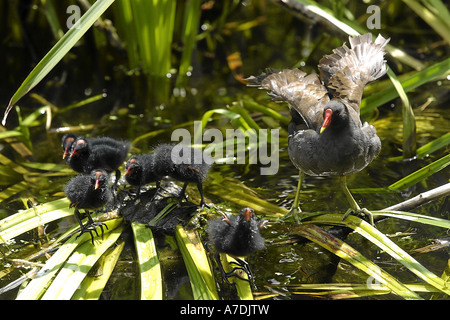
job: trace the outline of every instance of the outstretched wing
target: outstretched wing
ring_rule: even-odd
[[[386,39],[380,35],[372,43],[372,35],[368,33],[355,37],[349,37],[350,48],[345,45],[333,50],[333,54],[324,56],[319,62],[320,77],[333,99],[339,100],[359,113],[359,108],[364,88],[366,84],[377,79],[386,74],[387,70],[384,58],[385,52],[385,47],[391,38]]]
[[[293,109],[298,112],[305,122],[308,128],[316,128],[317,124],[323,120],[323,107],[329,102],[328,91],[321,83],[317,75],[313,74],[308,75],[304,72],[298,69],[285,69],[281,71],[276,71],[269,69],[258,77],[252,76],[245,80],[250,82],[249,86],[256,86],[269,91],[269,95],[275,101],[287,101]]]

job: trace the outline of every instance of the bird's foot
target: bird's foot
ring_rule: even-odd
[[[365,208],[362,208],[354,209],[351,208],[347,210],[342,219],[343,220],[344,220],[350,215],[363,216],[368,218],[369,222],[372,226],[375,226],[372,212]]]
[[[301,223],[301,219],[302,211],[299,206],[294,206],[280,219],[285,220],[286,220],[292,216],[293,217],[295,222],[299,224]]]
[[[229,279],[231,277],[235,277],[242,280],[246,281],[250,283],[250,279],[253,283],[253,276],[248,264],[246,261],[239,258],[235,258],[237,262],[230,262],[230,265],[237,265],[228,272],[226,272],[222,264],[219,253],[217,252],[216,251],[215,258],[217,263],[219,267],[222,277],[222,278],[227,284],[232,285],[232,281],[231,283]],[[247,277],[244,277],[244,273],[247,274]]]
[[[204,200],[201,200],[200,204],[199,205],[200,209],[204,209],[205,207],[209,209],[210,208],[209,204],[208,206]]]
[[[75,238],[77,239],[83,234],[85,233],[89,233],[91,237],[91,241],[94,246],[94,236],[92,232],[96,232],[95,233],[98,238],[98,233],[96,229],[96,227],[100,227],[101,231],[102,238],[103,240],[104,231],[103,226],[105,226],[108,231],[108,226],[102,222],[94,222],[81,226],[81,229],[80,234]]]
[[[236,262],[230,262],[230,265],[236,265],[228,272],[223,272],[222,275],[225,280],[228,284],[232,284],[228,279],[228,278],[233,277],[246,281],[250,283],[253,283],[254,278],[252,273],[247,262],[244,260],[237,258],[236,257]],[[244,276],[244,272],[248,276],[246,277]]]

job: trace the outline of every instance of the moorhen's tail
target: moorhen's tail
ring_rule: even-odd
[[[303,119],[308,128],[315,128],[315,124],[320,123],[323,119],[323,107],[330,101],[327,90],[322,84],[316,74],[312,74],[308,75],[304,72],[298,69],[285,69],[281,71],[267,69],[266,72],[258,76],[251,76],[245,80],[249,82],[248,86],[257,86],[262,89],[269,90],[269,95],[273,101],[286,101]]]
[[[385,52],[385,47],[391,38],[386,39],[380,35],[372,43],[372,34],[369,33],[355,37],[349,37],[350,49],[345,44],[333,50],[333,54],[324,56],[319,62],[320,77],[329,92],[331,96],[349,106],[359,113],[359,108],[364,88],[366,84],[377,79],[386,74],[387,70],[384,58]]]

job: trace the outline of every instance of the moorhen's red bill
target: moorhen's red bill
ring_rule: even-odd
[[[107,227],[103,222],[94,222],[88,210],[98,210],[104,207],[113,200],[113,194],[111,190],[108,186],[108,175],[106,171],[97,169],[88,174],[80,174],[71,179],[66,185],[64,191],[71,203],[70,206],[75,208],[74,213],[80,225],[81,231],[77,238],[84,233],[89,232],[91,236],[92,244],[94,244],[94,238],[92,232],[93,230],[98,235],[95,227],[100,226],[103,235],[103,226]],[[84,226],[81,220],[79,209],[84,209],[89,221]]]
[[[156,182],[158,190],[160,186],[160,181],[162,177],[157,174],[154,169],[154,154],[142,154],[140,155],[134,155],[130,157],[126,164],[126,169],[125,178],[128,183],[133,186],[137,187],[137,191],[136,194],[139,195],[141,187],[147,184],[152,182]]]
[[[390,41],[379,35],[373,43],[371,33],[356,37],[349,37],[350,49],[345,45],[333,50],[333,54],[324,56],[319,62],[320,79],[316,74],[307,74],[298,69],[286,69],[280,72],[269,71],[257,77],[251,77],[247,80],[268,91],[274,101],[285,101],[289,103],[292,119],[288,128],[289,137],[288,148],[291,161],[299,171],[299,182],[293,206],[286,216],[293,214],[295,219],[299,222],[299,202],[298,197],[304,173],[313,176],[322,176],[337,175],[341,176],[341,185],[347,197],[353,212],[368,211],[360,209],[347,187],[345,178],[347,174],[355,173],[365,168],[381,151],[381,143],[374,127],[360,121],[360,104],[364,88],[366,84],[377,79],[386,74],[387,70],[384,58],[386,44]]]
[[[209,240],[213,245],[216,252],[215,256],[223,277],[229,283],[228,278],[234,276],[243,279],[233,272],[237,269],[243,269],[248,275],[251,280],[252,276],[247,262],[239,257],[246,257],[254,252],[265,248],[264,240],[260,233],[260,229],[264,227],[267,221],[256,217],[252,208],[243,208],[238,215],[233,215],[229,216],[222,212],[222,218],[211,219],[208,223],[207,230]],[[238,263],[238,266],[226,274],[220,261],[219,253],[225,253],[234,257]]]
[[[107,137],[99,137],[93,138],[77,137],[77,139],[73,142],[69,160],[68,161],[69,166],[75,171],[83,173],[88,173],[95,169],[99,168],[110,172],[115,171],[116,175],[116,179],[114,183],[114,189],[115,189],[121,174],[118,168],[125,160],[131,144],[127,141],[120,141]]]
[[[180,201],[186,198],[185,192],[187,185],[191,182],[196,184],[201,197],[200,207],[207,206],[204,199],[202,184],[206,178],[211,165],[210,162],[205,161],[205,156],[201,150],[192,148],[185,146],[177,150],[175,149],[176,145],[164,144],[160,144],[154,151],[154,169],[157,175],[162,176],[160,177],[168,176],[179,181],[185,182],[179,195]]]

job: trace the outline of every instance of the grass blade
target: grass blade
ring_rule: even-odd
[[[68,258],[75,250],[80,245],[86,242],[92,246],[89,233],[85,233],[77,238],[78,234],[74,235],[61,246],[44,265],[33,280],[21,291],[16,300],[38,300],[45,292],[52,280]],[[122,223],[123,218],[110,220],[105,222],[108,226],[108,230],[104,230],[106,234]]]
[[[419,1],[413,0],[403,0],[404,4],[405,3],[434,30],[448,43],[450,43],[450,26],[448,20],[444,20],[444,13],[447,18],[449,14],[447,8],[441,3],[439,7],[440,12],[438,12],[435,14],[425,6],[419,3]]]
[[[442,136],[422,146],[416,150],[416,157],[419,159],[424,158],[436,151],[450,144],[450,133],[447,133]],[[403,159],[402,155],[397,157],[391,157],[390,156],[389,161],[399,161]]]
[[[336,214],[323,214],[325,215],[313,216],[304,223],[321,223],[337,225],[344,225],[351,228],[374,244],[379,247],[399,262],[424,281],[447,294],[450,294],[450,289],[447,288],[443,280],[428,270],[416,260],[408,254],[391,240],[377,229],[361,219],[354,216],[349,216],[342,222],[342,215]]]
[[[450,163],[450,154],[445,156],[418,170],[414,172],[394,183],[388,186],[388,189],[395,190],[403,190],[410,187],[415,184],[427,178],[433,174],[447,167]]]
[[[196,231],[189,231],[185,229],[180,225],[177,225],[175,234],[177,242],[183,257],[189,276],[194,297],[195,300],[217,300],[219,299],[214,279],[206,253],[201,241]]]
[[[111,249],[102,256],[97,262],[101,268],[102,272],[101,276],[92,276],[88,275],[82,282],[78,290],[73,294],[72,300],[98,300],[114,269],[121,253],[125,245],[125,241],[121,241],[118,245]]]
[[[141,300],[162,300],[163,291],[161,270],[153,236],[151,229],[142,224],[133,221],[131,224],[134,236],[134,239],[139,266],[141,283]]]
[[[219,196],[223,199],[237,204],[241,207],[252,207],[255,211],[268,217],[274,218],[274,219],[283,217],[288,210],[259,197],[253,190],[245,186],[242,182],[229,178],[225,178],[219,182],[210,184],[207,192]]]
[[[31,72],[24,81],[19,88],[14,94],[10,101],[6,110],[2,121],[2,125],[5,126],[8,114],[17,101],[27,93],[39,83],[54,67],[78,41],[92,25],[115,0],[97,0],[85,14],[81,18],[79,21],[79,28],[74,27],[70,29],[66,33],[50,50]]]
[[[87,275],[89,271],[102,254],[118,239],[124,228],[123,225],[115,228],[110,231],[106,230],[103,240],[96,238],[94,247],[90,241],[85,242],[79,247],[75,251],[66,262],[50,286],[42,297],[43,300],[67,300],[71,298],[83,280]]]
[[[416,294],[372,262],[341,240],[330,235],[322,229],[315,225],[307,224],[296,226],[294,230],[300,235],[318,244],[357,267],[393,291],[393,292],[407,300],[415,299],[421,299],[421,297]]]
[[[450,69],[450,58],[449,58],[430,66],[425,69],[415,73],[411,76],[401,81],[400,82],[405,92],[408,92],[424,84],[435,80],[448,74]],[[388,102],[398,97],[398,91],[392,86],[390,86],[385,89],[374,93],[368,96],[361,101],[361,115],[371,111],[379,106]]]
[[[383,210],[378,211],[371,211],[374,216],[381,216],[392,217],[410,221],[418,222],[419,223],[431,225],[448,229],[450,229],[450,220],[443,219],[435,217],[418,214],[409,212],[399,211]]]
[[[22,211],[12,215],[0,221],[0,243],[3,243],[19,235],[39,226],[50,222],[73,214],[73,210],[69,208],[70,203],[67,198],[63,198],[51,202]]]
[[[402,109],[403,131],[403,138],[402,142],[403,150],[403,157],[406,159],[410,158],[414,156],[416,152],[416,127],[414,115],[410,102],[401,84],[392,70],[393,69],[389,69],[387,73],[397,92],[399,96],[402,101]]]

